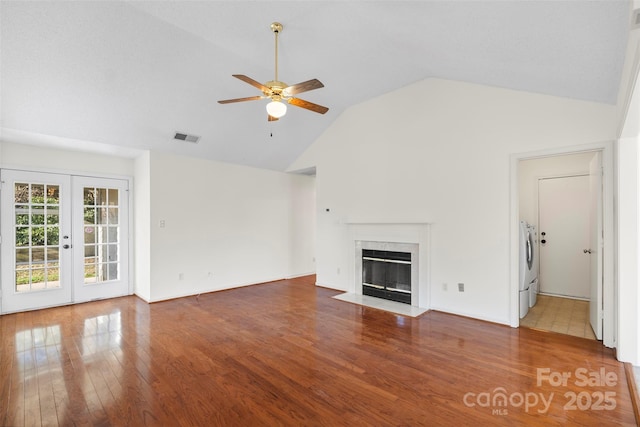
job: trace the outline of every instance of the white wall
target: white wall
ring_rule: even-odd
[[[638,144],[638,138],[626,138],[618,141],[618,204],[617,211],[618,233],[618,286],[619,290],[618,307],[619,314],[617,355],[620,360],[630,362],[636,365],[640,365],[640,353],[638,349],[640,325],[640,320],[638,313],[640,306],[638,287],[640,276],[638,269],[640,252],[638,247],[639,243],[638,207],[640,186],[638,172],[639,155]]]
[[[291,166],[292,170],[317,166],[317,281],[320,285],[347,290],[349,277],[339,273],[347,270],[349,248],[345,247],[347,222],[431,222],[430,270],[431,308],[507,324],[510,320],[510,202],[509,197],[510,155],[587,144],[615,139],[616,107],[445,80],[428,79],[349,109]],[[466,292],[444,291],[442,284],[465,282]]]
[[[135,190],[133,194],[134,198],[134,251],[135,267],[132,275],[134,282],[134,293],[146,301],[151,301],[151,258],[150,254],[151,242],[151,225],[150,221],[151,215],[151,191],[150,152],[147,151],[139,156],[135,161]]]
[[[546,177],[571,176],[572,175],[589,174],[589,163],[595,154],[592,152],[578,154],[553,156],[520,161],[518,165],[519,211],[519,216],[520,220],[524,220],[531,224],[537,224],[538,220],[538,179]]]
[[[130,158],[119,157],[95,153],[49,148],[18,143],[13,143],[2,141],[0,145],[0,159],[3,167],[22,167],[52,172],[58,171],[64,173],[79,173],[84,172],[91,174],[126,176],[134,176],[134,160]]]
[[[291,190],[291,204],[290,209],[292,213],[292,217],[290,223],[290,246],[291,250],[290,259],[290,276],[315,274],[316,218],[316,203],[315,176],[298,176],[290,180]]]
[[[150,179],[150,230],[149,247],[137,247],[137,253],[148,249],[150,256],[150,284],[137,284],[140,289],[150,289],[150,301],[155,301],[313,273],[313,243],[304,240],[313,235],[312,220],[314,205],[313,178],[155,152],[151,152],[149,165]],[[144,173],[145,166],[141,165],[139,172]],[[146,218],[139,218],[143,225]]]
[[[625,65],[623,71],[619,96],[619,132],[617,144],[617,192],[616,208],[618,243],[616,273],[617,274],[618,334],[617,356],[619,360],[640,366],[640,282],[640,151],[639,147],[640,140],[640,29],[636,29],[629,34]],[[640,0],[634,0],[632,8],[640,8]]]

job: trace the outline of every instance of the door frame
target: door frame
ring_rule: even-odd
[[[617,286],[614,273],[614,252],[615,246],[614,223],[614,141],[604,141],[596,143],[521,153],[515,153],[510,156],[510,176],[509,203],[510,217],[509,270],[510,326],[519,328],[519,286],[518,282],[519,266],[518,262],[519,240],[519,206],[518,165],[521,160],[527,160],[598,151],[602,153],[603,183],[602,205],[603,209],[603,248],[604,252],[603,263],[603,344],[607,347],[617,347],[617,315],[618,309],[615,297],[617,293]]]
[[[102,173],[96,173],[87,171],[47,168],[31,167],[20,165],[0,164],[0,170],[11,170],[27,172],[45,173],[74,176],[80,176],[101,179],[115,179],[127,181],[128,217],[128,234],[127,238],[128,254],[127,260],[128,278],[127,295],[134,295],[134,251],[134,243],[133,239],[135,235],[134,223],[133,184],[133,176],[125,175]],[[5,314],[2,310],[2,306],[0,303],[0,315]],[[0,221],[4,220],[0,216]],[[4,245],[0,245],[1,250]],[[0,269],[4,267],[0,264]]]

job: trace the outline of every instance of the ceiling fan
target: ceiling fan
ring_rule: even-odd
[[[325,87],[319,80],[315,79],[310,80],[296,84],[290,86],[283,82],[278,80],[278,35],[283,29],[283,25],[277,22],[273,22],[270,27],[275,36],[275,79],[262,84],[246,75],[234,74],[233,77],[237,78],[257,88],[262,91],[263,95],[242,98],[238,98],[218,101],[219,104],[224,104],[265,99],[270,98],[271,102],[267,104],[268,121],[275,121],[286,114],[287,107],[285,102],[289,104],[309,110],[317,113],[324,114],[329,110],[328,108],[293,96],[303,92]]]

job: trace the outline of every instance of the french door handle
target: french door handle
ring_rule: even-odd
[[[586,254],[587,253],[591,254],[592,253],[591,249],[584,249],[583,252],[584,253]]]
[[[63,249],[69,249],[71,246],[69,244],[65,244],[64,246],[63,244]]]

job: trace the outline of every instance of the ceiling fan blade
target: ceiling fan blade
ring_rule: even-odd
[[[308,91],[324,87],[323,83],[316,79],[312,79],[307,81],[296,84],[289,86],[283,90],[286,96],[289,96]]]
[[[287,101],[291,104],[299,107],[304,108],[317,113],[324,114],[329,110],[329,108],[316,104],[297,98],[292,98]]]
[[[268,116],[268,121],[270,122],[274,121],[278,121],[279,119],[273,116],[269,115]]]
[[[262,96],[254,96],[250,97],[240,98],[224,100],[219,100],[218,103],[222,104],[226,104],[231,103],[248,101],[259,100],[265,98]]]
[[[234,74],[232,76],[241,80],[257,88],[266,94],[271,92],[271,89],[245,75]]]

